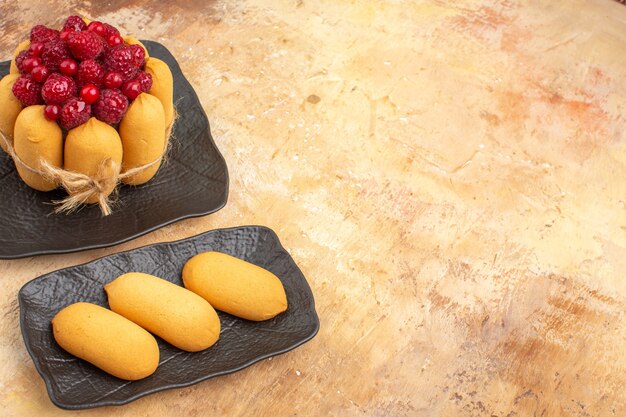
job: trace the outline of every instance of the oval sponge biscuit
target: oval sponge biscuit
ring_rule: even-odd
[[[72,354],[91,363],[106,372],[119,378],[129,380],[136,380],[144,378],[155,372],[159,362],[159,349],[155,338],[139,326],[123,317],[103,307],[93,304],[81,302],[63,308],[52,320],[53,334],[56,341],[63,349]]]
[[[146,60],[145,67],[145,71],[151,75],[153,83],[149,93],[159,99],[163,106],[165,117],[165,122],[166,128],[169,128],[173,121],[174,116],[173,93],[173,76],[169,67],[166,62],[153,57],[151,57]]]
[[[182,274],[185,287],[201,296],[217,309],[242,318],[255,321],[267,320],[274,317],[287,309],[288,305],[284,288],[279,278],[267,270],[229,255],[217,252],[205,252],[191,258],[184,267]]]
[[[19,158],[29,167],[35,170],[40,170],[42,159],[55,167],[61,167],[63,163],[63,136],[62,131],[58,124],[45,118],[43,105],[33,105],[23,109],[16,118],[14,132],[14,149]],[[24,182],[32,188],[41,191],[49,191],[57,188],[57,184],[53,181],[46,178],[37,172],[33,172],[20,164],[16,164],[17,171]]]
[[[64,162],[64,169],[84,174],[93,177],[99,175],[110,177],[119,174],[123,156],[123,148],[121,139],[115,128],[93,117],[86,122],[72,129],[68,133],[65,141]],[[98,196],[92,196],[85,202],[93,204],[98,202]],[[108,195],[114,191],[114,185],[107,190],[102,190]],[[107,160],[114,161],[114,165],[103,165]]]
[[[0,80],[0,109],[3,109],[0,113],[0,130],[4,135],[7,140],[12,146],[15,123],[18,116],[22,109],[22,105],[12,92],[12,88],[15,82],[19,78],[19,74],[9,74]],[[7,150],[3,141],[0,141],[0,146],[3,150]]]
[[[141,166],[152,163],[162,157],[166,145],[165,128],[165,119],[163,107],[159,99],[147,93],[142,93],[131,103],[119,126],[119,132],[123,145],[123,172]],[[125,184],[136,185],[144,184],[154,177],[160,166],[161,160],[159,162],[140,172],[122,180]]]
[[[171,344],[185,351],[194,352],[206,349],[214,344],[218,340],[220,331],[220,322],[216,312],[210,304],[201,297],[186,289],[160,278],[148,274],[132,272],[121,276],[105,286],[110,308],[125,317],[151,332],[159,336]]]

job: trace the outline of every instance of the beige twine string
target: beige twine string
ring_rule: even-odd
[[[55,167],[43,158],[40,161],[40,169],[35,169],[24,162],[16,153],[12,144],[4,134],[0,131],[0,139],[5,146],[9,155],[16,164],[30,172],[41,176],[63,187],[69,195],[65,199],[52,201],[57,205],[55,213],[71,213],[91,199],[95,197],[100,208],[103,216],[111,215],[110,198],[111,193],[116,190],[118,184],[122,180],[142,172],[165,160],[171,144],[171,135],[177,114],[174,110],[174,117],[166,133],[166,141],[163,153],[152,162],[130,169],[122,173],[120,164],[108,158],[101,163],[95,176],[88,175]]]

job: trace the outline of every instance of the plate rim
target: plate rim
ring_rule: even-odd
[[[121,406],[155,393],[172,389],[188,387],[213,378],[238,372],[256,363],[269,358],[281,355],[295,349],[313,339],[318,333],[320,329],[320,323],[319,316],[315,307],[315,299],[311,287],[302,271],[291,255],[283,245],[275,231],[267,226],[259,225],[243,225],[224,228],[213,229],[181,239],[154,243],[99,257],[84,263],[70,266],[49,272],[32,279],[23,284],[18,292],[19,319],[20,331],[24,344],[34,366],[45,384],[48,395],[52,403],[60,409],[71,410],[78,410],[109,406]],[[182,242],[198,238],[202,236],[217,232],[226,232],[252,228],[266,230],[275,240],[279,249],[288,254],[291,261],[302,276],[306,285],[306,291],[311,301],[311,309],[314,319],[314,326],[310,334],[284,349],[259,356],[237,367],[182,383],[173,383],[165,386],[147,390],[129,397],[123,400],[108,400],[76,405],[66,404],[59,400],[53,388],[52,383],[47,374],[43,372],[27,340],[30,338],[25,334],[24,289],[32,283],[46,278],[50,275],[90,264],[110,256],[128,253],[140,249],[144,249],[165,244]]]
[[[209,140],[217,152],[217,155],[224,165],[225,169],[225,192],[222,204],[217,207],[210,210],[185,214],[174,218],[126,237],[106,243],[95,244],[72,249],[53,249],[28,251],[18,254],[4,254],[0,252],[0,260],[14,260],[37,256],[54,255],[83,252],[89,250],[100,249],[119,245],[148,234],[177,222],[187,219],[206,216],[214,213],[222,209],[227,205],[230,194],[230,179],[228,165],[213,137],[209,119],[195,90],[184,73],[178,62],[174,56],[165,45],[155,41],[147,40],[139,40],[145,44],[153,44],[166,50],[170,53],[176,62],[184,79],[189,83],[193,92],[194,96],[200,105],[199,107],[207,122],[207,128]],[[0,61],[0,64],[6,64],[12,61]]]

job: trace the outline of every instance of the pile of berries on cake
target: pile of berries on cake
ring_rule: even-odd
[[[48,120],[57,121],[61,127],[67,131],[86,122],[92,117],[111,125],[116,125],[121,121],[130,103],[142,92],[149,92],[153,81],[151,75],[144,71],[146,56],[143,46],[136,44],[126,44],[118,29],[107,23],[93,21],[88,24],[79,16],[69,16],[60,31],[41,25],[34,26],[30,33],[30,46],[17,55],[14,62],[21,75],[13,85],[13,93],[23,106],[45,105],[44,114]]]

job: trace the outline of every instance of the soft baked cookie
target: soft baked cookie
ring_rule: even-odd
[[[16,118],[14,133],[14,146],[15,152],[25,165],[36,170],[41,169],[41,160],[45,160],[54,167],[63,167],[63,134],[61,129],[56,123],[46,119],[43,110],[45,106],[41,105],[35,105],[24,108]],[[32,188],[41,191],[49,191],[57,188],[57,184],[37,173],[32,171],[16,162],[16,169],[23,181]]]
[[[121,379],[136,380],[144,378],[155,372],[159,362],[159,348],[154,337],[135,323],[105,308],[94,304],[79,302],[64,308],[52,319],[53,334],[56,341],[63,349],[72,354],[91,363],[106,372]]]
[[[109,304],[111,309],[160,337],[176,347],[189,352],[201,351],[211,346],[218,340],[220,332],[220,322],[216,312],[210,304],[200,296],[182,287],[160,278],[148,274],[132,272],[121,276],[105,286]]]
[[[255,321],[267,320],[274,317],[287,309],[288,305],[284,288],[279,278],[265,269],[226,254],[217,252],[205,252],[191,258],[183,268],[183,280],[185,287],[201,296],[217,309],[242,318]]]
[[[0,80],[0,109],[3,109],[0,113],[0,132],[4,134],[6,140],[13,146],[13,139],[15,124],[17,118],[22,109],[22,105],[21,104],[14,95],[12,91],[13,86],[19,77],[19,74],[9,74]],[[7,149],[3,141],[0,141],[0,147],[6,151]]]
[[[141,93],[130,105],[119,126],[119,132],[123,146],[123,172],[131,169],[158,161],[153,165],[136,174],[123,179],[124,184],[137,185],[146,183],[155,175],[159,168],[166,144],[165,115],[161,101],[156,97],[146,93]]]
[[[85,123],[70,130],[65,141],[64,160],[64,169],[94,177],[104,178],[114,176],[120,173],[123,154],[123,150],[121,138],[115,128],[93,117]],[[86,202],[92,204],[98,202],[98,196],[93,196]],[[106,191],[109,195],[114,189],[115,184]],[[114,164],[104,164],[106,160],[111,160]]]
[[[169,67],[165,62],[154,57],[146,58],[145,71],[152,76],[152,86],[149,92],[152,95],[158,98],[162,103],[165,115],[165,124],[166,128],[169,128],[174,118],[173,87],[173,76]]]

